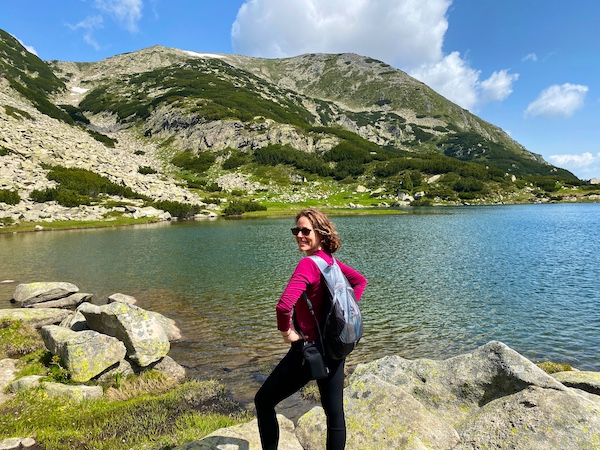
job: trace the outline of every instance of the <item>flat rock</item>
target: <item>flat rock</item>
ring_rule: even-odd
[[[21,307],[25,307],[37,303],[54,300],[68,296],[79,291],[79,289],[75,284],[64,282],[34,282],[36,283],[19,284],[16,288],[11,301]]]
[[[574,370],[572,371],[567,371],[554,373],[552,376],[566,386],[582,390],[595,395],[600,395],[600,372],[584,371],[578,371]]]
[[[29,324],[38,329],[46,325],[59,324],[71,314],[68,310],[56,308],[10,308],[8,309],[0,309],[0,321],[7,320],[18,320]]]

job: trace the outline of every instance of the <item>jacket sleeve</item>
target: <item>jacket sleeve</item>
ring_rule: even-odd
[[[290,324],[293,310],[296,303],[307,289],[310,284],[314,284],[320,279],[320,271],[310,258],[302,258],[298,264],[279,300],[276,307],[277,328],[281,331],[286,331],[290,328]]]

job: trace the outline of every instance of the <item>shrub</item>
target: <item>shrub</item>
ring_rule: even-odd
[[[116,143],[117,143],[117,140],[111,138],[101,133],[92,130],[86,129],[87,133],[91,136],[98,141],[102,143],[107,147],[112,148],[114,148]]]
[[[67,207],[76,207],[82,205],[91,205],[91,200],[89,196],[81,195],[77,192],[69,189],[58,189],[58,191],[55,200],[61,205]]]
[[[85,124],[90,124],[90,122],[80,109],[72,105],[62,104],[58,106],[63,109],[75,122],[79,122]]]
[[[467,178],[463,179],[461,178],[453,183],[453,189],[458,192],[479,192],[483,191],[485,187],[484,183],[474,178]]]
[[[28,113],[27,112],[9,105],[5,105],[4,107],[7,115],[11,116],[19,120],[26,119],[30,120],[34,120],[32,116]]]
[[[320,158],[313,154],[306,153],[290,147],[276,144],[260,148],[254,150],[254,161],[259,164],[263,165],[276,166],[279,164],[287,164],[296,167],[297,169],[321,176],[331,176],[331,170]]]
[[[265,211],[268,209],[264,206],[252,201],[247,201],[237,200],[233,201],[224,209],[223,214],[227,216],[237,216],[241,215],[245,212],[260,211]]]
[[[537,177],[532,179],[535,185],[541,189],[547,192],[554,192],[560,189],[560,184],[553,178]]]
[[[51,201],[55,201],[58,194],[58,188],[48,188],[44,190],[33,190],[30,194],[30,199],[35,202],[39,203],[43,203]]]
[[[0,190],[0,201],[9,205],[14,205],[18,204],[21,200],[20,195],[19,197],[18,191],[14,190],[9,190],[3,189],[5,190]]]
[[[345,160],[338,162],[333,172],[334,179],[341,180],[349,176],[353,177],[358,176],[364,173],[365,169],[361,162],[354,160]]]
[[[119,185],[96,173],[82,169],[71,169],[59,166],[55,166],[50,171],[47,176],[50,180],[58,181],[59,186],[55,188],[48,188],[44,190],[35,190],[30,193],[30,199],[35,202],[42,203],[52,201],[56,201],[63,206],[72,207],[91,204],[92,199],[96,198],[101,194],[114,195],[127,198],[138,198],[147,200],[147,197],[136,193],[129,187]]]
[[[135,193],[131,188],[113,183],[107,178],[94,172],[83,169],[67,168],[60,166],[54,166],[47,175],[48,179],[56,181],[60,184],[59,190],[67,189],[87,197],[95,198],[102,193],[110,195],[115,195],[127,198],[136,198],[147,199],[143,195]]]
[[[229,170],[234,169],[249,162],[249,157],[247,154],[237,151],[233,153],[228,159],[224,161],[222,166],[224,170]]]
[[[156,170],[150,167],[146,166],[142,166],[138,168],[138,173],[145,175],[150,174],[156,174],[157,172]]]
[[[208,170],[216,160],[215,154],[208,152],[200,152],[198,156],[194,156],[191,151],[187,150],[176,155],[170,161],[176,166],[189,171],[197,173],[202,173]]]
[[[153,203],[153,206],[158,209],[169,212],[171,215],[180,219],[187,219],[192,217],[196,215],[200,210],[199,206],[187,203],[183,203],[174,201],[168,201],[158,201]]]

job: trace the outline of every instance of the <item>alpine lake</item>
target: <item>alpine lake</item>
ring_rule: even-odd
[[[567,363],[581,370],[600,370],[600,204],[549,204],[541,205],[411,208],[393,215],[332,215],[344,244],[335,256],[363,273],[370,282],[360,303],[365,323],[365,336],[347,361],[350,366],[392,354],[408,358],[444,359],[468,352],[492,340],[499,340],[534,362],[551,361]],[[221,379],[235,398],[249,403],[262,381],[287,348],[276,329],[275,305],[301,255],[289,229],[294,225],[293,216],[277,218],[176,222],[126,227],[6,234],[0,234],[0,290],[1,308],[11,308],[9,301],[17,284],[41,281],[64,281],[76,284],[82,292],[93,293],[97,303],[118,292],[136,297],[138,306],[161,313],[177,321],[183,340],[172,344],[170,355],[187,368],[190,377]]]

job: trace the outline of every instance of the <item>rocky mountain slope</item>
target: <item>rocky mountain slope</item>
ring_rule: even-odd
[[[466,201],[519,201],[555,191],[562,186],[583,184],[569,172],[550,165],[510,138],[505,132],[452,103],[408,75],[381,62],[354,54],[329,55],[315,54],[283,59],[266,59],[229,55],[202,54],[157,46],[91,63],[43,61],[26,51],[12,36],[0,30],[0,219],[4,223],[65,219],[100,220],[138,212],[145,206],[183,216],[226,210],[235,203],[234,213],[252,209],[258,199],[262,208],[311,200],[334,206],[349,206],[339,198],[349,198],[358,191],[357,204],[364,206],[410,202],[454,204]]]

